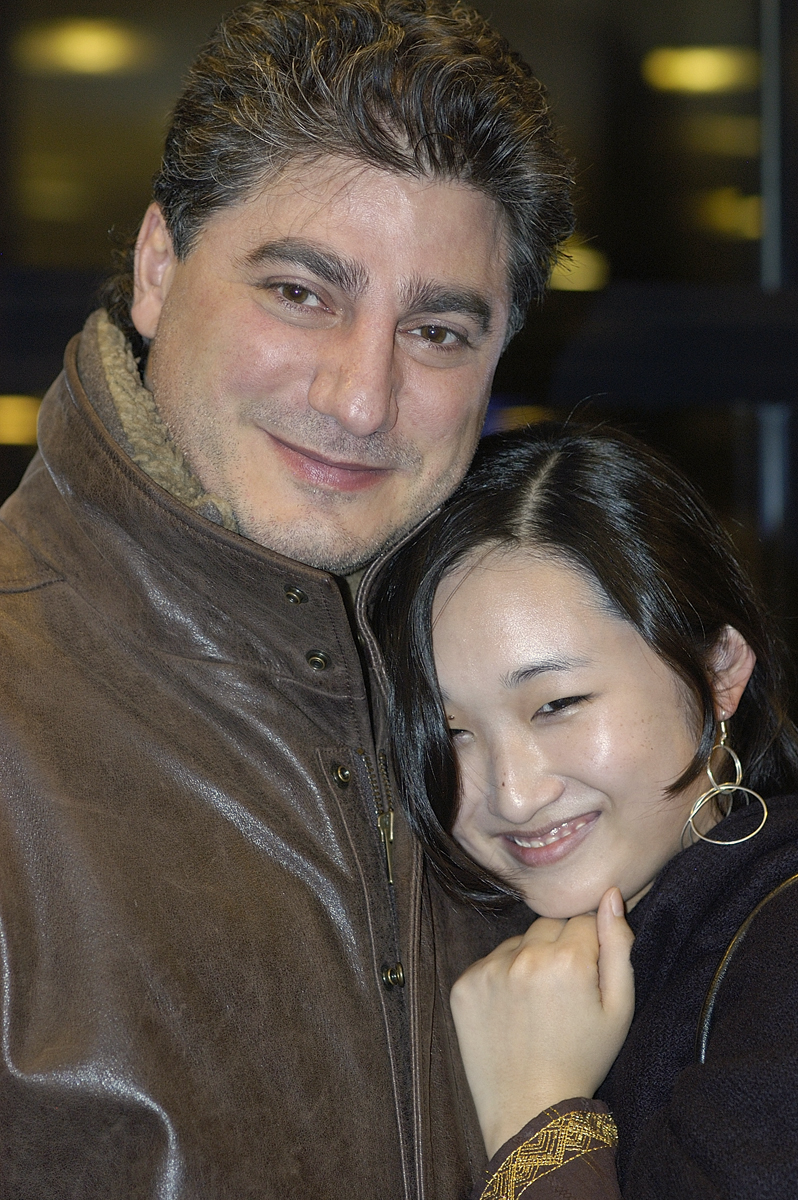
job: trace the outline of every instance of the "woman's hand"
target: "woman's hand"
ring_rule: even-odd
[[[597,913],[565,920],[538,918],[522,937],[511,938],[465,971],[451,991],[451,1006],[466,1072],[489,1157],[534,1116],[563,1099],[578,1096],[591,1097],[605,1077],[625,1040],[634,1010],[634,982],[629,956],[634,936],[625,921],[622,896],[616,887],[604,894]]]

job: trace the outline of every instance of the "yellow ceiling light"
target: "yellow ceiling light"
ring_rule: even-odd
[[[752,90],[760,84],[760,57],[757,51],[749,47],[731,46],[686,46],[682,47],[661,47],[651,50],[642,61],[642,74],[648,84],[658,90],[694,94],[723,93]]]
[[[685,148],[694,153],[729,157],[754,158],[760,154],[761,132],[759,117],[751,115],[721,114],[702,113],[689,115],[682,124],[682,137]]]
[[[91,194],[79,162],[74,156],[67,153],[47,153],[38,152],[21,155],[15,187],[17,208],[25,218],[38,221],[81,222],[90,207]]]
[[[563,257],[556,265],[551,277],[550,286],[553,290],[574,291],[595,291],[603,289],[608,283],[610,271],[607,257],[599,250],[582,242],[577,235],[567,240],[563,247]]]
[[[762,234],[762,204],[761,197],[757,195],[744,195],[735,187],[724,187],[700,193],[696,199],[695,217],[698,228],[722,237],[738,240],[759,240]]]
[[[36,397],[25,395],[0,395],[0,444],[35,445],[37,440],[37,420],[40,402]]]
[[[156,41],[151,35],[118,21],[100,18],[67,18],[28,26],[20,31],[13,45],[13,56],[17,66],[28,73],[55,75],[109,75],[135,73],[149,68],[156,59]]]

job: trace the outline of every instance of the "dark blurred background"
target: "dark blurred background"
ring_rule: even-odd
[[[577,165],[579,223],[549,297],[510,348],[499,368],[487,427],[500,428],[549,415],[618,420],[673,456],[706,491],[742,550],[793,647],[798,649],[798,384],[798,2],[789,0],[481,0],[478,5],[523,53],[549,88],[562,135]],[[209,0],[83,0],[17,0],[0,29],[0,154],[5,180],[0,201],[0,499],[11,491],[33,452],[37,402],[58,371],[64,344],[91,311],[98,282],[110,267],[112,243],[134,229],[146,206],[168,113],[185,67],[227,5]]]

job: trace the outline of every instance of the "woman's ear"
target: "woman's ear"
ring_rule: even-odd
[[[152,203],[147,210],[137,239],[134,264],[134,297],[131,309],[131,317],[136,328],[143,338],[154,338],[164,301],[169,291],[177,262],[170,235],[160,208],[156,203]]]
[[[710,657],[710,664],[713,674],[713,689],[716,711],[719,719],[726,719],[733,715],[753,671],[756,661],[756,656],[747,642],[738,631],[726,624]]]

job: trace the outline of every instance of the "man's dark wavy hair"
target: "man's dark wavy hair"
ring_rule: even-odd
[[[494,904],[516,894],[510,886],[475,864],[451,837],[459,798],[457,764],[438,685],[432,649],[432,604],[440,581],[476,553],[493,548],[543,553],[578,569],[605,599],[610,611],[631,623],[648,645],[679,677],[693,703],[700,735],[693,760],[668,791],[678,793],[705,768],[716,732],[711,659],[727,625],[739,631],[754,651],[757,662],[730,726],[730,739],[745,768],[745,785],[767,796],[794,790],[798,779],[798,739],[787,713],[786,653],[725,532],[695,488],[673,466],[649,448],[623,432],[549,424],[483,439],[471,472],[443,510],[393,556],[376,581],[373,626],[384,651],[392,692],[392,728],[396,774],[411,822],[445,888],[458,899]]]
[[[506,221],[511,299],[510,336],[521,327],[530,301],[543,293],[559,245],[572,229],[569,168],[556,143],[544,90],[525,63],[475,10],[444,0],[257,0],[234,9],[221,23],[190,69],[167,135],[162,163],[152,187],[180,260],[189,254],[206,221],[217,211],[241,201],[290,164],[335,155],[402,174],[459,181],[480,190],[499,205]],[[121,250],[120,272],[107,283],[102,297],[113,319],[131,339],[138,356],[146,349],[130,320],[133,243]]]

